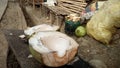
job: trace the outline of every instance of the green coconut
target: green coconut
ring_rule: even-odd
[[[85,27],[81,26],[77,27],[77,29],[75,31],[75,35],[81,37],[86,35],[86,31]]]

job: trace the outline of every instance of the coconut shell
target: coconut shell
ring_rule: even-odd
[[[59,57],[56,52],[52,52],[44,54],[41,54],[36,51],[31,47],[33,46],[29,46],[30,50],[30,51],[35,59],[39,61],[41,63],[47,66],[53,67],[57,67],[62,66],[70,62],[74,57],[77,52],[78,47],[75,47],[66,51],[66,53],[63,57]]]

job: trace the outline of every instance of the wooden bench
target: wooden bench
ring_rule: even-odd
[[[43,3],[42,4],[41,12],[43,13],[41,13],[43,17],[48,17],[46,18],[50,19],[51,23],[52,26],[53,24],[56,25],[60,26],[60,31],[63,32],[64,32],[64,27],[65,23],[64,25],[65,20],[65,16],[66,16],[73,13],[81,14],[81,13],[86,5],[87,4],[83,1],[85,0],[72,1],[70,0],[71,1],[67,0],[62,1],[64,0],[59,0],[57,5],[55,6],[48,6],[47,4]],[[75,1],[75,5],[74,3]]]
[[[60,26],[60,31],[63,32],[64,32],[63,26],[64,27],[65,16],[68,16],[66,15],[71,14],[67,12],[61,8],[57,6],[49,6],[43,3],[42,5],[41,12],[43,13],[41,13],[43,17],[45,17],[49,19],[50,19],[51,23],[51,25],[56,25]]]

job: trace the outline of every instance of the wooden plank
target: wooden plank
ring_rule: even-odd
[[[8,2],[8,0],[0,0],[0,21],[6,9]]]
[[[62,8],[67,11],[71,13],[76,13],[80,14],[80,12],[72,9],[70,9],[66,7],[60,6]]]
[[[58,7],[59,6],[47,6],[47,5],[43,3],[42,5],[47,8],[51,11],[55,13],[57,15],[65,15],[70,14],[64,10],[63,9]]]
[[[65,16],[70,14],[70,12],[69,12],[58,6],[57,5],[57,9],[60,13],[60,15]]]
[[[72,5],[78,5],[79,6],[82,2],[83,4],[83,1],[79,2],[75,1],[60,1],[63,3],[68,3]]]
[[[63,9],[68,12],[73,13],[81,14],[81,12],[85,9],[86,5],[86,2],[83,0],[60,0],[59,2],[58,0],[58,5],[57,6],[61,7]]]
[[[79,7],[72,5],[68,5],[62,4],[62,6],[67,8],[70,9],[72,10],[70,11],[79,12],[80,13],[81,12],[85,9],[84,8],[79,6]]]
[[[79,11],[81,11],[85,8],[83,7],[87,5],[81,3],[79,6],[75,5],[67,4],[68,3],[65,4],[61,3],[61,5],[69,8],[72,9]]]

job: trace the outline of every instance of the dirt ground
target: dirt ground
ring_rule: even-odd
[[[27,25],[26,26],[26,21],[24,17],[22,11],[21,13],[21,8],[20,8],[18,3],[10,2],[9,1],[8,6],[4,15],[0,24],[0,28],[3,29],[25,29]]]
[[[83,59],[91,64],[97,68],[120,68],[120,58],[119,60],[120,54],[120,29],[119,29],[114,36],[110,44],[111,45],[107,45],[103,44],[88,36],[83,37],[79,38],[78,37],[74,37],[75,40],[80,44],[78,52],[78,56],[79,56]],[[0,22],[0,29],[25,29],[27,26],[26,21],[20,8],[18,4],[19,3],[13,2],[9,2],[8,5],[7,9],[1,21]],[[0,39],[1,37],[0,42],[0,68],[6,68],[7,64],[8,64],[8,68],[19,68],[20,66],[18,64],[17,60],[16,60],[14,55],[11,50],[8,50],[8,48],[9,48],[7,44],[8,44],[2,32],[0,30]],[[7,59],[7,63],[6,61]],[[17,66],[14,66],[15,65]]]
[[[1,31],[3,29],[25,29],[27,25],[26,26],[26,21],[21,10],[21,8],[20,8],[18,3],[14,2],[8,2],[8,4],[5,14],[3,16],[1,21],[0,22],[0,27]],[[16,65],[18,64],[16,60],[14,55],[10,49],[9,51],[9,47],[4,35],[3,32],[0,31],[0,39],[1,37],[0,42],[0,68],[7,68],[6,65],[7,67],[7,63],[8,64],[8,68],[19,68],[21,66]]]
[[[80,45],[79,48],[78,55],[83,59],[86,61],[87,61],[91,64],[97,68],[120,68],[120,60],[119,56],[120,58],[120,52],[119,54],[120,50],[120,29],[118,29],[118,30],[115,35],[114,35],[112,40],[109,45],[107,45],[103,44],[88,36],[86,36],[82,38],[78,38],[77,41]]]

